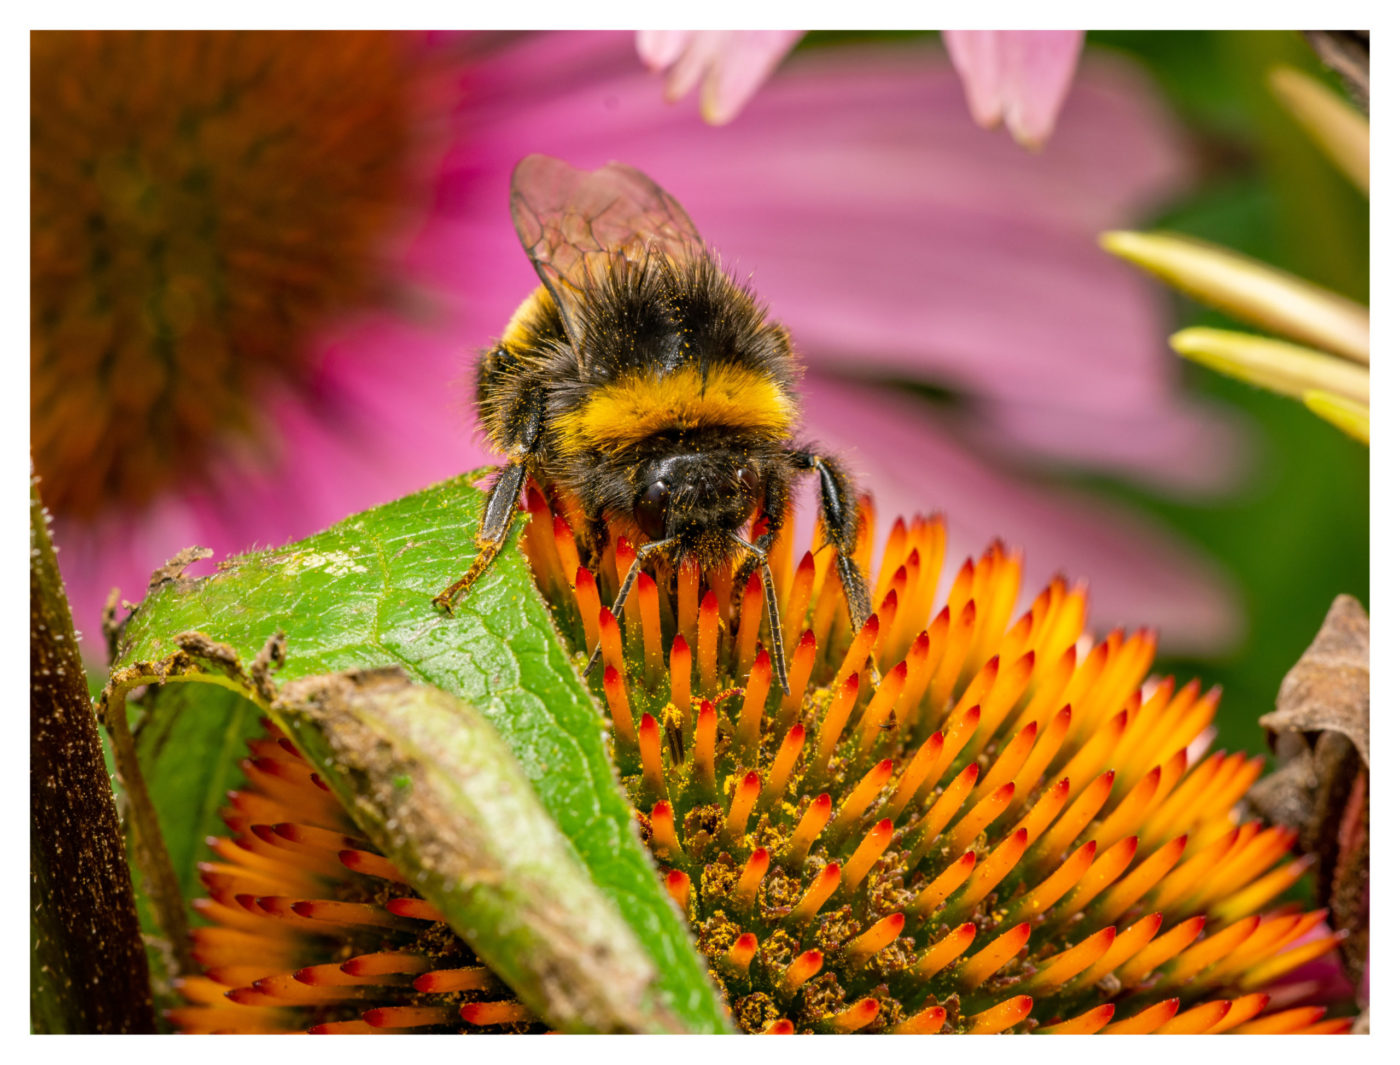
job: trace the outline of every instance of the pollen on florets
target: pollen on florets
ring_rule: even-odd
[[[1293,833],[1236,817],[1233,808],[1260,771],[1263,761],[1219,752],[1192,761],[1188,753],[1211,722],[1220,693],[1148,676],[1155,649],[1153,633],[1116,631],[1095,642],[1085,633],[1087,591],[1057,577],[1019,615],[1021,557],[998,542],[958,567],[939,604],[946,537],[938,517],[896,521],[878,565],[871,567],[872,513],[865,503],[857,559],[872,576],[874,613],[852,634],[830,551],[817,542],[797,562],[787,528],[770,553],[788,658],[789,696],[775,686],[759,579],[659,564],[617,618],[607,607],[635,553],[620,536],[589,564],[563,514],[532,486],[526,548],[566,639],[580,654],[600,644],[604,668],[592,682],[614,723],[613,752],[625,786],[654,829],[647,840],[665,877],[685,878],[683,911],[743,1031],[1165,1031],[1342,1030],[1321,1012],[1273,1014],[1258,989],[1334,942],[1309,936],[1324,918],[1275,901],[1307,866],[1287,859]]]

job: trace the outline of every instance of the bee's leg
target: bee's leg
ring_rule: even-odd
[[[765,558],[788,516],[789,498],[789,480],[787,476],[773,476],[763,486],[763,506],[759,513],[764,525],[764,532],[754,540],[753,544]],[[750,553],[736,575],[734,586],[736,597],[741,595],[749,577],[758,565],[758,557]]]
[[[764,502],[760,514],[764,524],[764,532],[749,544],[736,534],[734,538],[746,549],[746,558],[737,573],[732,587],[736,601],[742,596],[752,573],[759,571],[763,582],[773,655],[771,660],[784,695],[788,694],[786,650],[784,646],[780,612],[767,555],[788,516],[789,492],[789,480],[787,476],[769,477],[764,487]]]
[[[434,598],[433,603],[450,614],[455,598],[470,587],[495,559],[507,538],[526,474],[526,467],[523,461],[512,461],[503,468],[488,496],[475,542],[478,552],[464,575]]]
[[[786,653],[783,644],[782,622],[775,587],[767,557],[767,547],[761,547],[756,543],[749,543],[736,533],[731,533],[732,537],[746,552],[752,565],[746,563],[745,570],[751,571],[756,566],[761,576],[773,650],[772,665],[781,690],[786,697],[790,692],[787,671]]]
[[[858,632],[871,613],[870,592],[866,578],[853,558],[859,523],[859,512],[849,479],[844,470],[835,460],[804,449],[796,449],[788,454],[791,462],[796,470],[816,470],[820,485],[820,518],[827,540],[836,549],[836,568],[845,596],[853,632]]]
[[[609,544],[610,529],[603,511],[585,516],[582,540],[585,551],[585,565],[597,574],[601,572],[604,554]]]
[[[616,598],[611,607],[611,613],[616,617],[620,617],[629,594],[644,563],[650,556],[672,544],[672,539],[668,538],[662,540],[650,542],[637,549],[636,555],[621,585]],[[591,672],[598,662],[601,652],[601,642],[593,650],[583,672],[585,678]]]
[[[434,598],[433,603],[450,614],[456,597],[471,586],[496,558],[507,539],[527,473],[530,460],[535,457],[535,449],[542,438],[541,430],[542,416],[538,409],[526,414],[521,420],[519,441],[513,449],[510,458],[492,487],[486,501],[475,541],[478,552],[464,575]]]

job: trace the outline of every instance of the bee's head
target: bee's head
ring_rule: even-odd
[[[632,517],[640,531],[651,541],[673,538],[677,557],[694,557],[704,566],[714,565],[733,554],[733,536],[752,516],[761,498],[768,459],[750,452],[724,448],[675,453],[641,463],[634,469]]]

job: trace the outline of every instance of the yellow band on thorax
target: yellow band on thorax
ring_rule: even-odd
[[[702,379],[699,368],[691,366],[660,374],[635,374],[597,387],[582,405],[558,419],[561,449],[567,454],[596,449],[619,452],[655,433],[670,429],[731,428],[755,432],[767,439],[784,439],[789,435],[795,413],[791,399],[777,382],[755,369],[732,365],[711,366]]]

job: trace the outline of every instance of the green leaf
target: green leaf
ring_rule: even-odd
[[[240,761],[247,753],[246,741],[263,735],[262,710],[240,693],[210,682],[152,685],[142,695],[136,712],[132,747],[173,875],[172,889],[182,917],[190,913],[189,904],[206,890],[198,878],[197,862],[212,858],[206,839],[227,831],[219,812],[227,803],[227,792],[245,783]],[[184,939],[179,927],[165,928],[160,881],[141,866],[145,857],[134,847],[129,854],[137,914],[144,939],[157,1008],[164,1009],[185,1005],[172,982],[190,962],[187,953],[167,949],[169,939]],[[123,772],[115,764],[108,767],[136,836],[137,806],[125,792]],[[110,735],[105,753],[114,756]]]
[[[152,690],[141,702],[146,713],[133,733],[137,755],[158,816],[162,835],[185,901],[203,894],[195,865],[209,856],[205,838],[226,831],[218,812],[226,804],[227,792],[243,783],[239,761],[247,755],[246,741],[262,734],[260,709],[238,693],[210,684],[174,684]]]
[[[656,964],[671,1010],[693,1031],[724,1031],[726,1014],[634,828],[631,807],[619,788],[604,743],[604,722],[566,655],[521,553],[508,547],[449,618],[434,609],[430,599],[466,567],[483,497],[463,477],[348,519],[323,533],[284,548],[230,560],[212,577],[196,580],[178,577],[156,588],[128,624],[116,666],[132,682],[181,651],[176,636],[194,631],[227,645],[244,662],[251,662],[275,632],[286,632],[287,661],[277,683],[343,671],[398,665],[413,679],[460,697],[494,725],[599,889],[616,905]],[[234,684],[216,672],[187,677]]]

